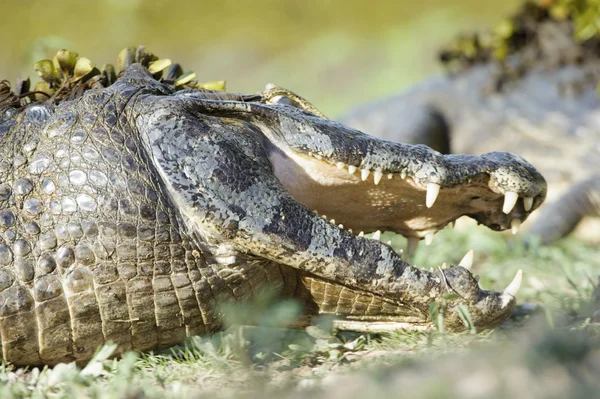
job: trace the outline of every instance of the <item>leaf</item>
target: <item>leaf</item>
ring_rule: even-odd
[[[64,49],[58,51],[55,57],[56,63],[62,74],[67,76],[72,74],[76,64],[78,56],[78,53],[69,51]]]
[[[74,71],[75,80],[78,80],[82,78],[88,74],[94,69],[95,65],[88,59],[84,57],[82,57],[77,60]]]
[[[176,80],[174,84],[176,86],[181,86],[186,84],[190,82],[197,77],[195,72],[188,72],[186,73],[185,73]]]
[[[195,87],[202,90],[208,90],[224,92],[226,91],[226,81],[222,80],[220,81],[211,81],[197,84]]]
[[[34,69],[42,79],[50,84],[55,84],[59,82],[59,78],[56,70],[52,61],[46,59],[37,62],[34,66]]]
[[[160,72],[172,65],[172,61],[169,59],[160,59],[158,60],[150,63],[148,67],[148,71],[152,74],[154,74],[158,72]]]
[[[464,323],[468,331],[472,334],[476,334],[476,328],[471,317],[470,312],[467,307],[463,304],[459,304],[456,309],[462,322]]]

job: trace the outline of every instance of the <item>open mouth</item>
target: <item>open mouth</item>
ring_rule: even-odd
[[[451,155],[436,155],[446,160],[445,164],[436,169],[438,176],[454,176],[446,181],[434,175],[427,176],[429,181],[418,177],[420,169],[377,166],[365,167],[365,161],[357,165],[347,164],[340,160],[328,159],[313,153],[302,154],[294,150],[271,146],[269,156],[277,177],[294,198],[332,223],[349,230],[357,235],[375,233],[374,237],[379,238],[380,233],[388,231],[403,235],[409,240],[409,247],[414,247],[422,238],[429,244],[435,233],[462,216],[468,216],[496,231],[511,229],[516,232],[521,224],[543,201],[545,190],[533,188],[525,196],[509,189],[502,173],[496,174],[486,158]],[[451,170],[453,166],[467,161],[482,165],[471,169],[460,167],[459,172],[463,173],[458,180]],[[523,160],[515,156],[514,161],[516,165]],[[519,187],[519,182],[512,182],[513,186]]]
[[[362,160],[334,153],[328,156],[305,150],[299,151],[276,140],[268,140],[266,147],[273,170],[278,179],[294,198],[337,227],[347,230],[357,236],[373,233],[372,239],[378,240],[382,232],[388,231],[404,235],[408,240],[410,253],[422,238],[429,244],[435,233],[462,216],[470,217],[494,230],[516,229],[543,202],[546,192],[545,181],[526,161],[515,155],[503,153],[491,153],[479,157],[455,155],[442,155],[424,146],[407,146],[389,142],[375,141],[382,147],[372,148],[362,154]],[[368,332],[390,329],[425,329],[433,328],[426,307],[349,288],[311,276],[305,276],[304,281],[317,305],[319,313],[341,314],[342,318],[336,321],[336,328]],[[515,304],[515,297],[521,282],[520,270],[504,291],[487,291],[479,288],[478,281],[469,271],[473,262],[473,254],[471,250],[458,264],[462,267],[440,268],[429,272],[408,266],[417,276],[413,281],[420,281],[421,275],[427,274],[426,280],[436,282],[442,291],[454,294],[469,304],[479,327],[495,326],[507,318]],[[448,316],[447,323],[459,329],[462,324],[455,312]],[[413,289],[410,285],[399,289],[406,291]]]

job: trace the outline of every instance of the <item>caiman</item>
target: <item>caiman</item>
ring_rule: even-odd
[[[557,21],[547,7],[557,2],[549,1],[544,5],[526,4],[522,11],[509,21],[515,30],[508,40],[507,57],[499,61],[493,58],[493,49],[484,48],[485,35],[459,39],[457,44],[441,53],[442,58],[450,68],[450,74],[429,79],[404,93],[360,106],[338,119],[343,123],[372,135],[403,143],[426,144],[443,153],[479,154],[495,149],[522,155],[543,173],[549,184],[548,201],[538,214],[527,233],[541,238],[541,242],[547,244],[570,233],[584,219],[590,221],[600,215],[600,100],[597,90],[600,79],[600,59],[597,52],[600,42],[597,36],[584,41],[576,39],[575,31],[577,27],[571,18]],[[595,224],[589,223],[590,230],[583,232],[585,238],[596,242],[600,240]],[[461,46],[473,49],[470,58],[456,49]],[[520,227],[517,219],[512,226],[515,231]]]
[[[77,61],[74,74],[68,55],[58,60],[64,80],[72,79],[73,85],[60,84],[51,61],[38,67],[47,84],[31,91],[10,93],[4,83],[5,99],[0,119],[0,340],[3,360],[21,366],[88,360],[99,345],[112,340],[120,351],[164,348],[181,342],[185,336],[215,332],[222,324],[217,302],[246,300],[266,286],[275,287],[282,296],[303,300],[307,314],[333,314],[341,327],[367,330],[372,323],[394,328],[427,328],[432,325],[430,304],[445,302],[445,325],[448,330],[465,329],[457,308],[467,309],[477,329],[493,328],[506,319],[514,308],[521,272],[504,291],[481,290],[466,261],[462,265],[428,271],[411,266],[389,245],[360,234],[386,230],[419,237],[437,231],[464,214],[497,231],[507,227],[513,219],[524,220],[545,200],[546,184],[540,173],[521,157],[500,151],[479,155],[443,155],[423,145],[398,144],[375,138],[323,117],[308,103],[276,86],[256,95],[221,93],[183,85],[189,75],[172,80],[160,78],[160,60],[139,64],[139,55],[127,57],[119,78],[114,82],[109,68],[83,86]],[[281,92],[305,105],[303,109],[273,103]]]

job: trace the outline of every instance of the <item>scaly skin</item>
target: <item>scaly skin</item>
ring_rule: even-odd
[[[358,236],[316,215],[312,208],[332,214],[337,210],[311,198],[348,187],[349,212],[339,211],[338,223],[372,230],[393,228],[418,234],[440,227],[466,213],[497,230],[514,218],[525,219],[544,199],[546,188],[543,177],[523,159],[507,153],[492,153],[481,156],[444,156],[426,147],[387,143],[316,115],[287,106],[269,104],[269,96],[244,96],[188,90],[176,93],[171,86],[157,82],[139,64],[133,64],[112,87],[84,92],[80,97],[54,105],[36,104],[6,111],[0,118],[0,334],[3,360],[19,365],[53,364],[74,360],[85,363],[101,343],[111,340],[119,344],[119,351],[163,348],[180,342],[185,336],[212,332],[220,328],[220,316],[214,308],[217,301],[245,300],[266,285],[277,287],[282,295],[305,300],[309,313],[333,313],[345,320],[397,322],[425,327],[431,325],[429,306],[449,293],[459,294],[448,300],[446,323],[449,330],[464,328],[454,307],[465,304],[478,328],[493,328],[509,316],[515,304],[515,284],[504,292],[482,291],[469,271],[460,266],[428,272],[409,265],[388,244]],[[506,191],[534,199],[530,211],[520,201],[506,213],[501,211]],[[426,189],[435,183],[441,187],[436,203],[425,206]],[[373,172],[364,180],[346,170],[351,165]],[[380,214],[370,226],[358,214],[368,212]],[[386,175],[378,185],[371,179],[379,171]],[[305,191],[293,190],[297,181]]]

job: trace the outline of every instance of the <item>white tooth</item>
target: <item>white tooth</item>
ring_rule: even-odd
[[[425,235],[425,242],[426,246],[428,246],[432,243],[434,236],[435,233],[431,232]]]
[[[325,215],[320,216],[324,219],[327,219],[327,216]]]
[[[348,167],[348,171],[350,174],[354,174],[356,172],[357,168],[356,166],[351,165],[349,166]]]
[[[519,198],[517,193],[515,192],[506,192],[505,195],[503,207],[503,211],[505,214],[509,214],[513,209],[518,199]]]
[[[362,181],[365,181],[368,177],[370,173],[371,172],[367,169],[362,169],[361,172],[361,177]]]
[[[353,233],[353,231],[350,227],[350,229],[348,229],[348,232]]]
[[[338,227],[338,228],[343,229],[344,228],[343,224],[339,224]]]
[[[427,185],[426,204],[427,208],[431,208],[434,204],[438,196],[440,188],[440,185],[439,185],[435,183],[430,183]]]
[[[517,234],[519,230],[521,224],[521,220],[517,218],[511,220],[511,231],[513,235]]]
[[[525,211],[529,211],[532,209],[534,197],[524,197],[523,200],[524,207]]]
[[[387,178],[391,180],[393,178],[393,174],[391,173],[390,172],[387,176]]]
[[[419,238],[415,237],[408,237],[407,240],[407,253],[409,257],[412,257],[416,251],[417,248],[419,243]]]
[[[404,251],[402,250],[404,249],[400,249],[396,252],[401,256],[402,256]]]
[[[313,210],[313,213],[317,215],[319,215],[319,214],[317,210]]]
[[[517,294],[521,284],[522,278],[522,271],[523,270],[519,269],[516,274],[514,278],[504,291],[504,293],[508,294],[514,297],[516,297]]]
[[[379,240],[381,236],[381,232],[382,231],[378,230],[373,234],[372,239],[377,240]]]
[[[446,269],[447,267],[447,263],[445,262],[443,262],[441,266],[442,269]]]
[[[400,174],[401,178],[404,179],[406,178],[406,170],[403,169]]]
[[[338,162],[337,161],[336,166],[339,169],[343,169],[345,166],[346,165],[342,162]]]
[[[474,252],[473,250],[469,250],[460,261],[458,265],[468,270],[470,270],[472,266],[474,257]]]
[[[390,240],[389,239],[386,243],[386,244],[391,246],[392,245],[392,241]]]
[[[335,224],[336,224],[335,221],[335,219],[331,219],[330,222],[330,223]]]
[[[359,237],[363,237],[364,236],[364,232],[362,230],[358,235]]]
[[[374,184],[377,185],[380,181],[383,176],[382,172],[378,171],[375,171],[374,174]]]

